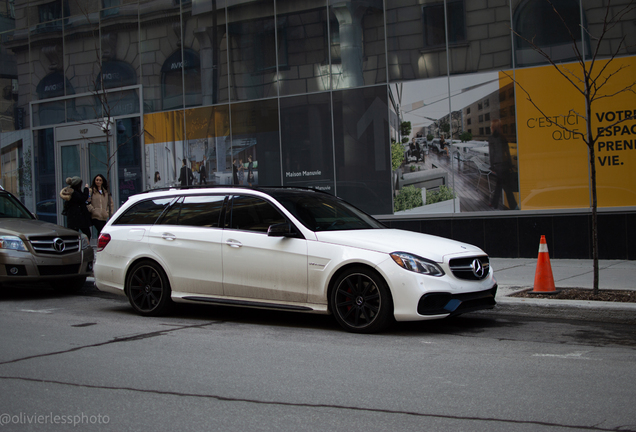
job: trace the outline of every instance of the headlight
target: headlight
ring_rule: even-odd
[[[441,277],[446,273],[434,262],[405,252],[395,252],[390,254],[393,260],[401,267],[407,270],[431,276]]]
[[[0,249],[7,249],[21,251],[28,251],[23,241],[19,237],[15,236],[8,236],[0,236]]]
[[[90,247],[90,242],[88,238],[85,234],[81,233],[81,239],[82,249],[84,250]]]

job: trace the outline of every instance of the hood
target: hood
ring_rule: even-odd
[[[371,250],[385,253],[398,252],[408,252],[436,262],[443,262],[445,257],[452,255],[464,255],[469,256],[486,254],[479,248],[472,245],[436,236],[395,229],[374,229],[372,230],[360,230],[316,232],[316,236],[319,241],[329,243]]]
[[[0,219],[0,234],[15,235],[17,236],[21,235],[29,237],[36,236],[66,236],[79,235],[78,231],[73,230],[54,224],[45,221],[24,219],[14,218],[9,219]]]

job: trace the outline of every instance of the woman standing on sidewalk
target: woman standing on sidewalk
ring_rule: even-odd
[[[90,211],[92,223],[95,227],[99,236],[104,226],[114,211],[114,205],[112,197],[108,189],[108,184],[106,179],[101,174],[97,174],[94,178],[91,184],[88,209]]]

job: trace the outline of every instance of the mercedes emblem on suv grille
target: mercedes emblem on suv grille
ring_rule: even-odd
[[[56,251],[61,253],[62,252],[64,251],[65,247],[65,245],[64,240],[58,237],[53,240],[53,246]]]

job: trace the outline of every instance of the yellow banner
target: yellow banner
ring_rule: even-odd
[[[219,107],[205,107],[185,110],[186,128],[187,139],[198,139],[227,136],[229,135],[229,108],[227,105]]]
[[[516,101],[519,161],[520,205],[522,210],[566,208],[588,208],[591,204],[591,200],[588,147],[578,133],[586,134],[585,99],[579,90],[573,84],[582,85],[582,74],[578,62],[560,66],[567,79],[552,66],[516,70]],[[636,205],[636,110],[633,93],[624,90],[636,80],[636,57],[614,59],[608,66],[607,61],[596,62],[594,70],[599,71],[606,67],[596,85],[604,84],[598,95],[612,96],[598,99],[592,106],[592,119],[593,135],[599,138],[595,146],[597,177],[598,206],[605,207]],[[501,72],[499,77],[505,81],[512,72]]]
[[[168,112],[163,112],[144,115],[144,141],[146,145],[169,142],[178,142],[184,140],[184,131],[183,120],[184,116],[183,111],[172,111]]]

